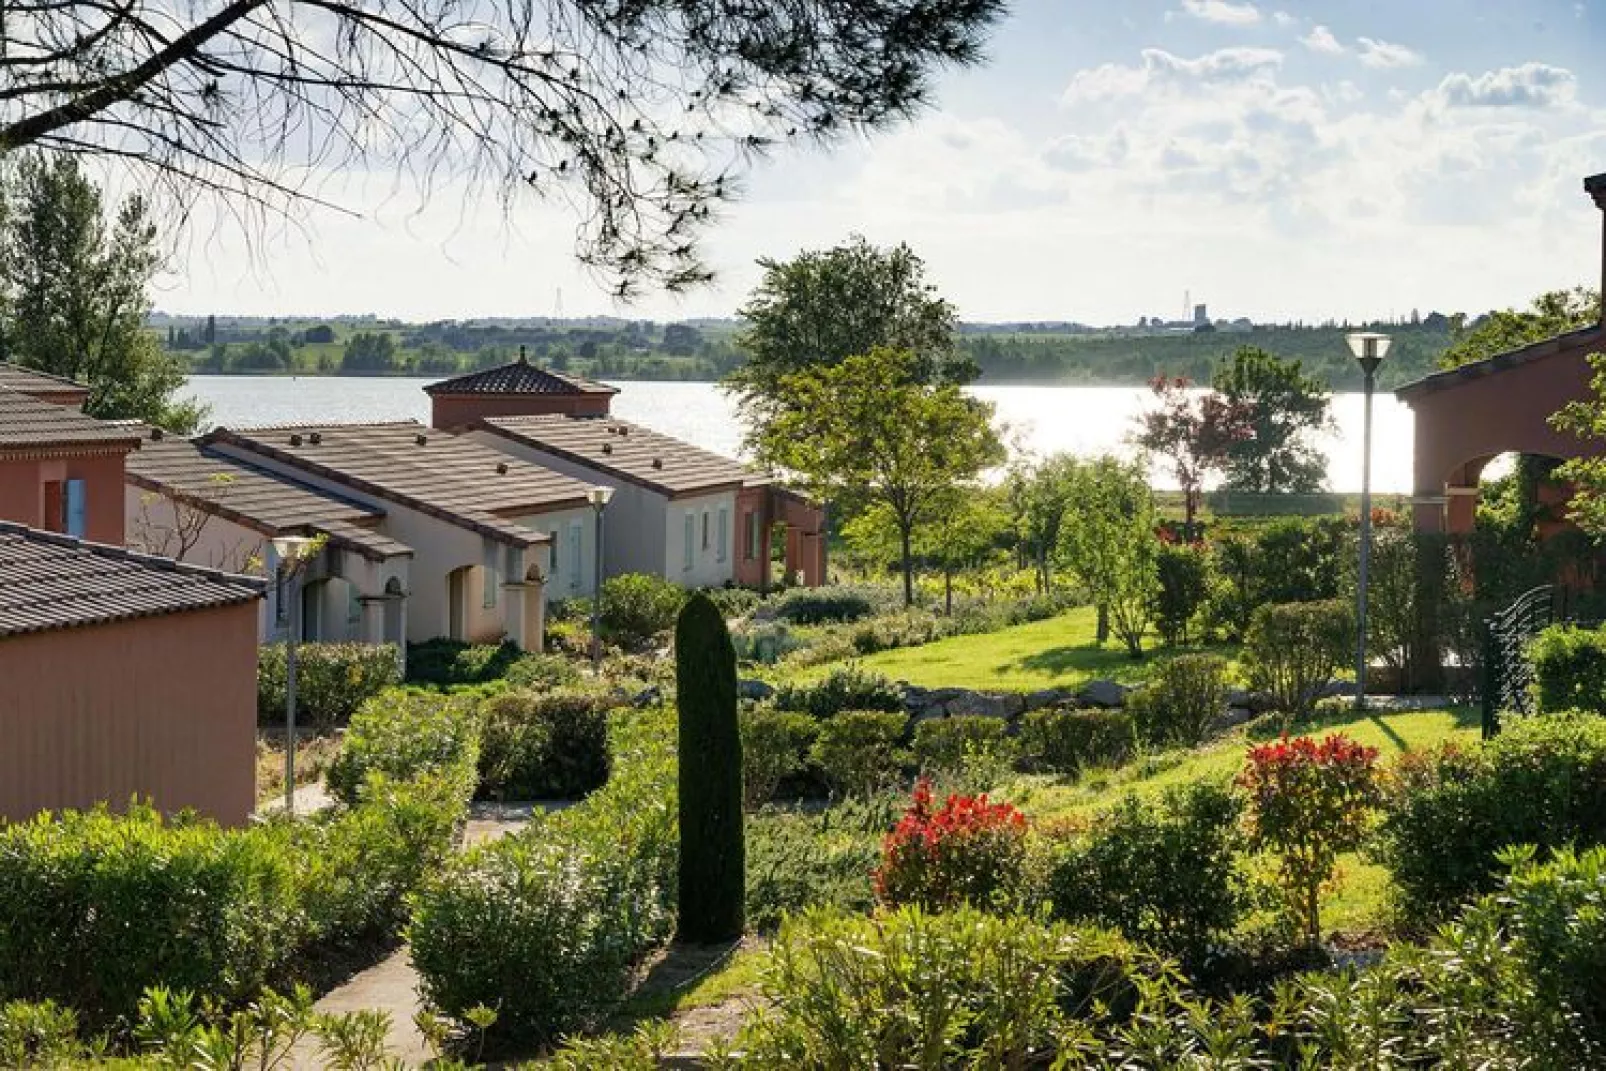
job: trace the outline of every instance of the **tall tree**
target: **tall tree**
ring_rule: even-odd
[[[221,0],[205,4],[125,0],[117,3],[34,3],[8,6],[0,23],[0,154],[27,146],[127,161],[183,203],[205,192],[225,197],[233,210],[281,209],[316,197],[312,184],[332,168],[389,169],[429,192],[441,182],[458,179],[510,206],[521,189],[575,200],[587,215],[579,240],[581,259],[609,274],[623,295],[645,280],[675,289],[708,278],[695,240],[716,204],[732,196],[745,161],[782,140],[826,141],[899,121],[928,101],[935,67],[978,63],[984,34],[1004,10],[1004,0],[799,0],[787,3],[734,4],[719,0],[453,0]]]
[[[1074,511],[1068,515],[1060,543],[1063,562],[1086,590],[1095,606],[1108,615],[1111,625],[1133,659],[1140,658],[1158,587],[1158,546],[1156,513],[1143,459],[1123,459],[1105,455],[1077,467]]]
[[[880,249],[857,235],[832,249],[804,251],[790,261],[759,260],[765,276],[738,314],[746,325],[738,340],[748,359],[723,381],[735,395],[750,430],[748,446],[763,460],[773,461],[763,450],[766,425],[780,418],[790,403],[787,378],[817,366],[830,366],[880,347],[909,351],[915,358],[908,366],[912,381],[923,384],[966,383],[975,378],[976,367],[956,351],[957,311],[925,281],[923,261],[906,245]]]
[[[1053,592],[1053,568],[1065,518],[1073,506],[1079,462],[1075,457],[1060,452],[1035,463],[1024,463],[1014,466],[1009,479],[1009,499],[1014,512],[1018,540],[1033,563],[1038,589],[1046,594]]]
[[[146,200],[136,193],[123,201],[109,222],[104,213],[101,190],[83,174],[75,158],[25,155],[3,188],[6,209],[0,212],[0,355],[30,368],[80,380],[91,388],[84,410],[97,418],[136,418],[179,432],[191,432],[205,411],[192,400],[175,400],[185,376],[176,358],[165,352],[144,324],[150,305],[147,289],[160,266],[155,227]]]
[[[1158,376],[1150,384],[1156,405],[1136,418],[1136,428],[1132,437],[1135,444],[1167,460],[1184,496],[1185,523],[1191,535],[1207,478],[1226,469],[1231,448],[1252,434],[1244,410],[1214,391],[1195,391],[1187,378]]]
[[[1299,360],[1284,360],[1258,347],[1239,347],[1230,362],[1217,369],[1212,386],[1247,425],[1247,433],[1226,444],[1225,485],[1235,490],[1263,493],[1308,493],[1320,490],[1325,480],[1327,462],[1310,437],[1332,427],[1330,392],[1323,381],[1305,374]]]
[[[1003,449],[991,425],[993,406],[964,395],[956,384],[932,385],[918,381],[919,358],[911,351],[877,348],[834,364],[815,365],[785,378],[782,388],[788,404],[760,431],[762,452],[795,475],[810,492],[828,501],[846,496],[886,510],[896,535],[906,605],[913,604],[913,565],[917,532],[934,521],[956,491],[1005,458]]]
[[[1546,292],[1535,298],[1525,310],[1508,309],[1492,311],[1469,326],[1460,318],[1454,323],[1452,342],[1439,359],[1439,366],[1446,369],[1482,360],[1500,353],[1597,323],[1601,317],[1600,291],[1590,288],[1578,287],[1573,289]]]
[[[943,578],[945,615],[953,612],[954,581],[960,574],[983,567],[1009,533],[1010,521],[995,490],[973,484],[951,487],[931,509],[931,520],[917,528],[913,542],[915,558],[927,568],[934,568]],[[853,550],[880,565],[900,562],[901,536],[891,510],[885,503],[878,503],[856,516],[842,531]]]

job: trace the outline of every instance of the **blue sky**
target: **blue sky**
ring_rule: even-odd
[[[653,295],[621,308],[569,258],[575,222],[561,205],[523,204],[509,221],[495,205],[441,189],[427,202],[354,177],[333,185],[337,201],[368,210],[355,219],[321,211],[255,245],[250,257],[237,234],[199,220],[156,299],[160,307],[181,312],[308,313],[371,312],[415,318],[553,314],[606,313],[658,318],[730,315],[757,278],[753,260],[833,243],[856,231],[880,242],[908,241],[927,261],[932,279],[967,319],[1114,322],[1181,314],[1185,290],[1217,316],[1312,319],[1482,309],[1521,302],[1542,289],[1599,281],[1601,216],[1580,190],[1583,176],[1606,171],[1606,88],[1596,62],[1606,44],[1606,0],[1311,0],[1021,0],[993,36],[986,67],[942,75],[935,106],[910,125],[829,152],[783,151],[759,167],[707,243],[720,282],[686,297]]]

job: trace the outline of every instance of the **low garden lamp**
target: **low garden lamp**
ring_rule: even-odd
[[[587,500],[593,509],[595,517],[595,547],[594,588],[592,602],[592,633],[591,652],[594,672],[600,674],[602,651],[601,628],[602,591],[604,579],[604,512],[614,492],[613,487],[598,485],[590,488],[587,493]]]
[[[1358,332],[1347,334],[1346,340],[1363,373],[1364,402],[1362,480],[1360,515],[1357,599],[1357,640],[1355,705],[1358,710],[1365,708],[1367,657],[1367,608],[1371,528],[1370,470],[1372,423],[1372,406],[1376,371],[1390,348],[1391,339],[1388,335],[1372,332]]]
[[[281,536],[270,541],[281,571],[286,575],[288,591],[288,623],[286,645],[286,705],[285,810],[288,815],[294,815],[297,682],[297,644],[302,618],[300,577],[309,548],[317,541],[303,536]]]

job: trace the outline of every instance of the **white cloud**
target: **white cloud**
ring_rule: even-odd
[[[1358,40],[1360,61],[1363,65],[1374,68],[1393,68],[1411,66],[1422,63],[1422,56],[1406,46],[1361,36]]]
[[[1077,72],[1063,95],[1063,101],[1068,104],[1138,96],[1155,89],[1173,86],[1234,84],[1265,79],[1282,64],[1283,53],[1272,49],[1233,46],[1191,58],[1184,58],[1161,49],[1144,49],[1140,66],[1109,64]]]
[[[1182,11],[1188,15],[1201,20],[1216,23],[1234,25],[1247,25],[1257,23],[1260,19],[1260,11],[1251,3],[1233,3],[1228,0],[1182,0]]]
[[[1298,24],[1299,20],[1288,12],[1279,10],[1273,13],[1272,18],[1274,23],[1279,27],[1287,29]]]
[[[1308,49],[1313,52],[1332,55],[1342,54],[1346,51],[1345,47],[1332,33],[1325,25],[1317,25],[1306,35],[1300,38],[1300,42]]]
[[[1475,77],[1462,73],[1451,74],[1441,82],[1434,94],[1448,107],[1520,107],[1543,108],[1569,103],[1576,97],[1577,80],[1571,71],[1537,62],[1529,62],[1517,67],[1510,67],[1484,73]]]

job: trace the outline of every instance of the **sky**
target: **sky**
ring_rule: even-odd
[[[427,200],[352,176],[328,188],[355,216],[320,209],[249,243],[226,225],[191,224],[153,298],[168,312],[271,315],[375,314],[417,320],[488,316],[615,315],[662,320],[732,315],[760,276],[754,260],[829,246],[859,232],[878,243],[907,242],[926,262],[930,279],[968,321],[1134,322],[1141,316],[1181,317],[1186,296],[1220,318],[1350,320],[1515,306],[1547,288],[1599,283],[1602,221],[1580,181],[1606,169],[1606,77],[1597,61],[1606,42],[1606,0],[1019,0],[991,37],[985,66],[940,74],[933,105],[912,123],[831,150],[783,149],[749,175],[743,200],[727,209],[705,244],[718,281],[685,296],[649,293],[623,306],[572,260],[575,219],[564,205],[526,202],[511,213],[447,187]]]

